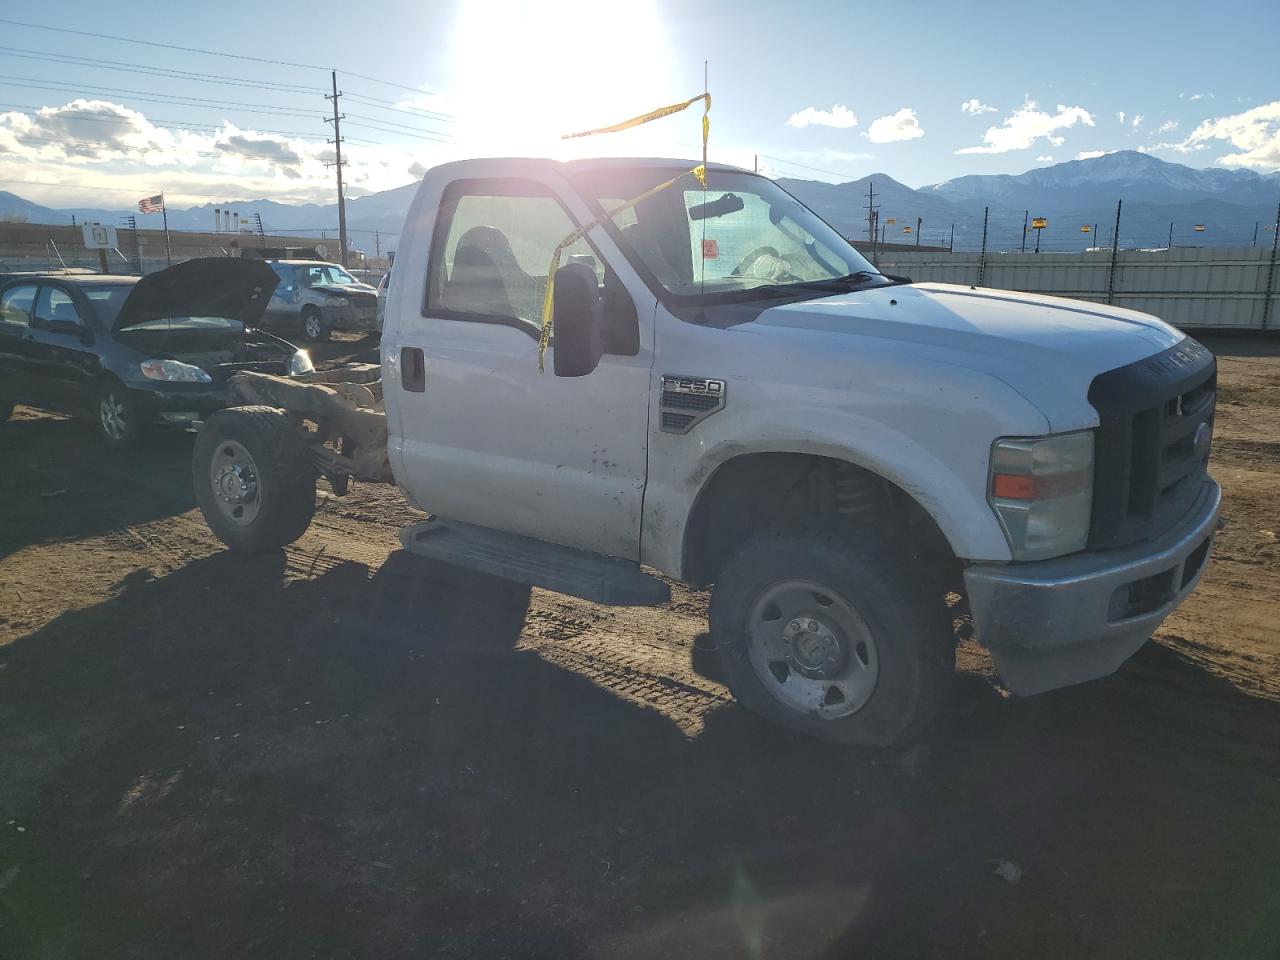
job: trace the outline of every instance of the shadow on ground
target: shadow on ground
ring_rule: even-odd
[[[1114,679],[1025,701],[1006,701],[979,679],[964,675],[933,739],[899,755],[860,754],[792,737],[731,706],[714,711],[692,741],[665,719],[514,646],[524,620],[528,591],[395,554],[375,573],[350,562],[320,568],[312,580],[290,580],[282,555],[254,559],[222,552],[159,579],[131,574],[111,601],[67,614],[0,651],[0,956],[25,957],[474,957],[478,956],[775,957],[1263,957],[1280,947],[1280,707],[1245,697],[1166,649],[1151,646]],[[995,874],[1001,860],[1017,866],[1016,884]]]
[[[113,530],[185,512],[194,506],[190,471],[192,434],[177,430],[157,430],[135,449],[108,451],[86,421],[48,416],[0,423],[0,463],[22,464],[20,469],[0,469],[0,502],[4,520],[0,524],[0,559],[28,545],[91,537]]]

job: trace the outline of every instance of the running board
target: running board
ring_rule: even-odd
[[[403,527],[400,536],[403,547],[409,552],[462,568],[608,605],[654,606],[670,601],[670,587],[659,579],[642,572],[636,563],[455,521],[434,518]]]

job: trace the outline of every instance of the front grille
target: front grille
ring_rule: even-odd
[[[1097,376],[1090,387],[1089,400],[1098,412],[1100,421],[1096,442],[1093,514],[1089,546],[1095,549],[1113,548],[1147,539],[1175,525],[1193,505],[1206,473],[1216,396],[1216,365],[1211,351],[1189,337],[1161,354]]]

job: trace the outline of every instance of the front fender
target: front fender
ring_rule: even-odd
[[[925,410],[901,408],[892,423],[835,405],[816,395],[813,402],[779,408],[745,403],[735,412],[732,383],[728,410],[707,419],[685,438],[661,433],[653,436],[649,481],[646,488],[642,540],[642,561],[673,576],[683,577],[684,540],[695,506],[720,467],[737,457],[760,453],[792,453],[822,456],[854,464],[888,480],[910,495],[934,520],[958,558],[1006,562],[1012,559],[1007,541],[986,499],[990,442],[997,436],[1048,433],[1048,422],[1010,388],[1008,398],[994,397],[989,393]]]

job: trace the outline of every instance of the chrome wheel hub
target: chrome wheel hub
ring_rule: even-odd
[[[261,502],[261,494],[256,464],[247,449],[237,441],[229,440],[221,442],[211,460],[209,476],[215,504],[224,517],[238,525],[247,525],[257,518]]]
[[[762,685],[774,699],[792,710],[830,720],[846,716],[865,706],[874,692],[879,670],[875,638],[855,607],[839,594],[821,584],[806,579],[777,582],[763,591],[748,612],[748,658]]]
[[[124,403],[118,400],[114,393],[107,393],[100,402],[100,419],[104,431],[110,438],[118,440],[125,436],[127,429]]]

